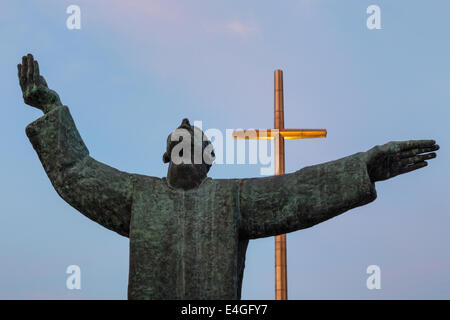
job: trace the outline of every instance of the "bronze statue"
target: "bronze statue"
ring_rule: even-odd
[[[49,178],[58,194],[81,213],[105,227],[131,239],[128,299],[240,299],[246,250],[249,240],[286,233],[313,226],[353,208],[367,204],[376,198],[375,183],[427,166],[427,160],[437,157],[433,151],[440,149],[433,140],[417,140],[402,142],[392,142],[337,160],[304,168],[293,173],[261,178],[235,179],[211,179],[206,176],[211,164],[206,162],[177,164],[172,159],[173,142],[169,138],[163,160],[170,165],[166,179],[122,172],[92,159],[77,130],[67,106],[63,106],[57,93],[49,89],[44,78],[40,76],[38,64],[29,53],[18,66],[18,74],[25,103],[43,111],[45,115],[27,126],[26,132]],[[191,126],[187,119],[179,126],[192,133],[199,129]],[[201,144],[202,151],[211,144],[207,141]]]

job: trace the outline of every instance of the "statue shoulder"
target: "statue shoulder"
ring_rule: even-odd
[[[134,187],[138,188],[147,187],[145,188],[154,187],[160,187],[164,185],[165,183],[163,179],[161,178],[150,176],[139,174],[131,174],[132,182]]]

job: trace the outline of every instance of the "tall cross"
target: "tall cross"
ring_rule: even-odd
[[[274,129],[267,129],[251,130],[251,134],[245,130],[234,130],[233,135],[234,139],[266,139],[275,140],[275,175],[285,174],[285,162],[284,139],[296,139],[317,138],[326,137],[327,133],[326,129],[285,129],[284,124],[284,108],[283,85],[283,74],[282,70],[275,70],[274,79]],[[286,251],[286,234],[275,236],[275,298],[278,300],[287,300],[287,274]]]

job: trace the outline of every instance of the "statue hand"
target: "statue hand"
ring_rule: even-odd
[[[425,167],[428,164],[425,160],[436,158],[436,153],[432,152],[439,149],[434,140],[410,140],[412,141],[394,142],[390,142],[380,146],[376,146],[363,154],[363,157],[366,162],[369,176],[372,182],[383,181],[401,174]]]
[[[29,105],[39,109],[46,113],[53,109],[56,106],[61,105],[60,98],[56,92],[48,88],[46,81],[39,73],[39,67],[38,63],[30,53],[26,56],[23,56],[22,60],[22,64],[18,64],[18,73],[19,81],[23,95],[24,102]]]

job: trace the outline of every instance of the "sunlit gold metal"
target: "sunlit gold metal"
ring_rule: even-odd
[[[257,129],[251,130],[234,130],[233,135],[234,139],[254,139],[263,140],[265,139],[270,140],[274,140],[279,134],[285,139],[301,139],[318,138],[322,138],[326,137],[327,133],[326,129],[284,129],[280,130],[274,129]]]
[[[285,174],[285,163],[284,140],[289,139],[324,138],[327,134],[326,129],[284,129],[284,109],[283,86],[283,75],[282,70],[275,70],[274,79],[274,129],[237,130],[232,131],[234,139],[269,139],[275,141],[275,175]],[[287,300],[287,272],[286,249],[286,234],[275,236],[275,298],[278,300]]]
[[[287,300],[287,275],[286,252],[286,234],[275,236],[275,296],[276,300]],[[274,128],[280,130],[284,130],[284,108],[283,85],[283,75],[282,70],[276,70],[274,76]],[[284,138],[279,134],[275,139],[275,175],[285,174],[285,163]]]

